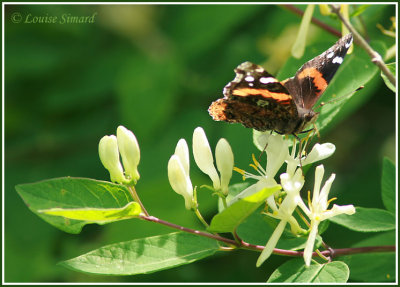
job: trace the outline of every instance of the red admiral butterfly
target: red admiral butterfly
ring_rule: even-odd
[[[253,128],[259,131],[272,130],[281,134],[296,134],[302,132],[306,125],[315,121],[318,115],[312,108],[325,90],[342,62],[353,40],[352,35],[349,34],[343,37],[325,52],[304,64],[293,77],[280,82],[258,65],[248,62],[241,63],[235,70],[236,75],[235,79],[226,85],[223,91],[224,97],[212,103],[208,110],[212,118],[217,121],[224,121],[232,123],[240,123],[249,128]]]

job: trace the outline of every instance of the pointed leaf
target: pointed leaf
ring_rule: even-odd
[[[29,208],[32,211],[48,223],[66,232],[73,233],[79,233],[84,225],[93,222],[86,220],[69,219],[64,217],[44,214],[39,212],[39,210],[45,210],[54,208],[67,209],[83,209],[87,208],[94,209],[122,208],[133,200],[128,190],[125,186],[108,182],[90,179],[65,177],[46,180],[34,183],[16,185],[17,191]],[[103,224],[108,222],[98,223]]]
[[[366,208],[356,207],[356,214],[350,215],[343,214],[330,218],[329,220],[335,223],[343,226],[349,229],[360,232],[378,232],[394,230],[396,227],[395,220],[395,216],[391,213],[387,211],[382,209],[370,208]]]
[[[233,232],[240,223],[247,217],[252,213],[271,195],[282,188],[278,185],[270,188],[265,188],[258,192],[252,195],[245,198],[241,199],[229,206],[220,213],[214,216],[208,229],[209,231],[216,232]]]
[[[347,282],[349,275],[349,268],[345,263],[340,261],[336,261],[324,264],[319,264],[314,262],[308,267],[306,267],[303,258],[299,258],[297,259],[293,259],[288,261],[279,267],[274,271],[270,277],[267,282],[270,283],[277,283],[281,282],[294,283],[343,283]]]
[[[59,263],[62,265],[74,270],[89,273],[99,274],[122,275],[145,274],[175,267],[196,261],[213,254],[218,250],[219,246],[215,240],[209,238],[198,236],[193,234],[177,232],[163,235],[133,240],[105,246],[75,258]]]

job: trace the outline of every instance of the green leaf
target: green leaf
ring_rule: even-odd
[[[378,232],[394,230],[396,228],[394,215],[386,210],[373,208],[368,208],[356,207],[356,213],[352,215],[343,214],[333,217],[329,220],[335,223],[343,226],[349,229],[360,232]]]
[[[84,225],[91,223],[91,220],[82,220],[70,219],[63,217],[44,214],[39,212],[39,210],[46,210],[55,208],[62,209],[114,209],[123,208],[133,200],[128,190],[125,186],[91,179],[65,177],[46,180],[34,183],[17,185],[16,190],[30,209],[32,211],[48,223],[66,232],[73,233],[79,233]],[[104,224],[108,222],[96,222],[99,224]]]
[[[38,212],[43,213],[50,215],[60,216],[71,219],[87,221],[99,223],[105,223],[113,221],[132,218],[136,217],[141,213],[141,209],[140,205],[136,202],[130,202],[125,206],[121,208],[110,208],[106,209],[96,208],[72,209],[55,208],[43,210],[39,210]]]
[[[381,76],[385,83],[388,88],[392,90],[392,91],[396,93],[396,87],[394,86],[383,72],[381,72]],[[396,76],[396,63],[394,62],[392,63],[386,64],[387,67],[393,75],[395,78]]]
[[[233,232],[236,228],[241,222],[258,208],[265,200],[268,197],[281,188],[280,186],[276,186],[269,188],[265,188],[258,192],[245,198],[241,199],[229,206],[220,213],[214,216],[208,229],[209,231],[216,232]]]
[[[345,263],[340,261],[336,261],[325,264],[319,264],[314,262],[308,267],[306,267],[303,258],[296,258],[288,261],[276,269],[269,278],[267,282],[270,283],[277,283],[281,282],[294,283],[343,283],[347,282],[349,275],[349,268]]]
[[[348,264],[351,271],[350,275],[350,279],[354,281],[369,282],[386,282],[394,281],[396,278],[396,252],[378,252],[372,253],[355,254],[346,256],[342,256],[339,258]],[[396,245],[396,237],[395,232],[391,232],[381,233],[359,242],[351,247],[379,246],[386,245]]]
[[[215,240],[193,234],[177,232],[163,235],[132,240],[133,241],[122,242],[102,247],[80,256],[60,263],[62,265],[71,269],[82,272],[100,274],[121,275],[145,274],[175,267],[193,262],[212,255],[218,250],[219,246]]]
[[[396,177],[395,174],[395,166],[388,158],[384,158],[383,161],[383,166],[381,183],[382,195],[382,199],[383,203],[387,210],[393,213],[395,213],[396,209],[396,198],[395,189],[396,191],[395,184]]]
[[[364,4],[366,5],[360,5],[355,7],[355,8],[352,13],[351,11],[350,18],[352,18],[358,16],[363,13],[366,9],[370,7],[372,5],[368,5]]]
[[[238,194],[249,186],[250,186],[250,183],[248,182],[242,182],[240,183],[234,184],[230,186],[229,187],[229,192],[227,198],[226,196],[226,201],[229,202],[231,200]],[[218,211],[221,212],[224,208],[223,202],[221,198],[219,198],[218,203]]]

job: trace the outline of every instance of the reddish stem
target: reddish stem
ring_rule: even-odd
[[[328,25],[314,17],[312,17],[312,23],[313,23],[321,28],[334,35],[340,38],[342,36],[340,31],[337,30]],[[296,7],[293,5],[280,5],[287,9],[300,16],[303,16],[304,13],[305,12],[300,9]]]
[[[258,251],[262,251],[264,248],[264,246],[256,245],[245,242],[240,239],[239,243],[234,240],[222,237],[218,235],[213,234],[206,232],[188,228],[162,220],[153,216],[149,216],[141,215],[140,218],[144,220],[161,224],[175,229],[205,237],[211,238],[239,248],[243,248]],[[385,252],[393,252],[396,250],[395,246],[371,246],[367,247],[349,248],[338,249],[334,249],[330,248],[319,253],[331,258],[345,255],[362,253]],[[275,248],[273,253],[288,256],[300,257],[303,256],[303,251],[294,251]],[[315,252],[313,252],[313,257],[320,256]]]

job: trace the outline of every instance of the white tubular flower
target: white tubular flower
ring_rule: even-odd
[[[197,165],[203,173],[207,174],[210,178],[212,180],[214,189],[218,190],[221,186],[219,177],[214,165],[214,161],[210,146],[204,131],[201,127],[197,127],[194,131],[193,138],[193,152],[195,161]]]
[[[349,205],[343,206],[333,205],[333,208],[331,210],[327,210],[329,204],[328,197],[331,186],[335,178],[335,174],[332,174],[320,191],[320,188],[324,173],[324,169],[323,165],[319,165],[316,169],[315,176],[315,183],[313,193],[313,197],[311,202],[309,202],[309,209],[304,206],[300,206],[309,218],[311,222],[310,227],[310,231],[309,235],[304,252],[304,258],[306,266],[310,266],[315,239],[318,232],[318,226],[320,222],[327,219],[340,214],[346,214],[351,215],[355,213],[355,209],[353,205]]]
[[[257,267],[261,266],[263,262],[269,258],[273,251],[284,230],[287,223],[287,221],[283,220],[277,225],[277,226],[274,231],[266,245],[264,249],[257,260],[256,264],[256,268]]]
[[[189,174],[187,174],[179,156],[175,154],[171,156],[171,157],[168,163],[168,176],[170,184],[174,191],[184,197],[186,209],[190,209],[195,208],[195,203],[193,195],[193,189]]]
[[[301,164],[306,165],[325,159],[329,157],[334,153],[336,148],[334,144],[330,143],[326,143],[322,144],[316,143],[318,144],[315,144],[310,153],[305,157],[304,162],[303,159]]]
[[[218,141],[216,148],[215,154],[216,158],[216,164],[218,169],[220,173],[220,178],[221,190],[224,195],[228,195],[228,186],[231,178],[234,165],[234,158],[232,150],[229,144],[226,139],[222,138]]]
[[[268,139],[266,150],[267,156],[267,160],[266,177],[274,177],[289,155],[288,145],[288,141],[281,135],[272,134]]]
[[[258,267],[266,260],[267,260],[272,253],[278,242],[284,230],[287,223],[289,222],[291,226],[293,232],[297,233],[302,231],[296,220],[292,215],[296,207],[301,200],[300,191],[304,184],[304,178],[300,169],[298,169],[294,175],[295,176],[291,176],[287,173],[285,173],[280,176],[281,180],[281,184],[283,188],[287,193],[286,197],[284,199],[278,209],[276,207],[274,203],[273,213],[270,216],[281,220],[268,241],[264,249],[258,259],[256,265]]]
[[[123,126],[119,126],[117,129],[117,139],[119,152],[120,152],[126,176],[136,184],[140,177],[139,173],[137,168],[140,161],[140,151],[138,143],[136,138],[132,131],[128,130]]]
[[[119,159],[119,155],[117,138],[114,134],[110,136],[105,136],[100,140],[99,145],[99,156],[102,163],[105,168],[109,171],[111,180],[114,182],[125,183],[126,179],[124,175],[122,166]]]
[[[266,169],[263,168],[253,155],[253,160],[254,164],[250,165],[257,171],[258,174],[252,174],[243,170],[235,169],[237,171],[241,173],[246,178],[252,178],[258,181],[244,190],[236,196],[230,201],[230,205],[231,204],[241,198],[249,196],[259,191],[264,188],[268,188],[277,185],[277,183],[274,178],[276,174],[285,161],[288,157],[289,153],[287,141],[285,141],[282,135],[279,135],[262,133],[255,139],[258,143],[259,146],[266,145],[267,160],[267,164]],[[269,197],[273,200],[273,196]]]
[[[334,144],[330,143],[326,143],[322,144],[315,144],[310,153],[306,156],[301,158],[301,162],[302,166],[305,166],[321,160],[325,159],[329,157],[334,153],[336,148]],[[287,164],[287,173],[294,174],[295,170],[300,164],[300,155],[296,155],[296,146],[293,146],[292,153],[288,156],[286,160]]]

